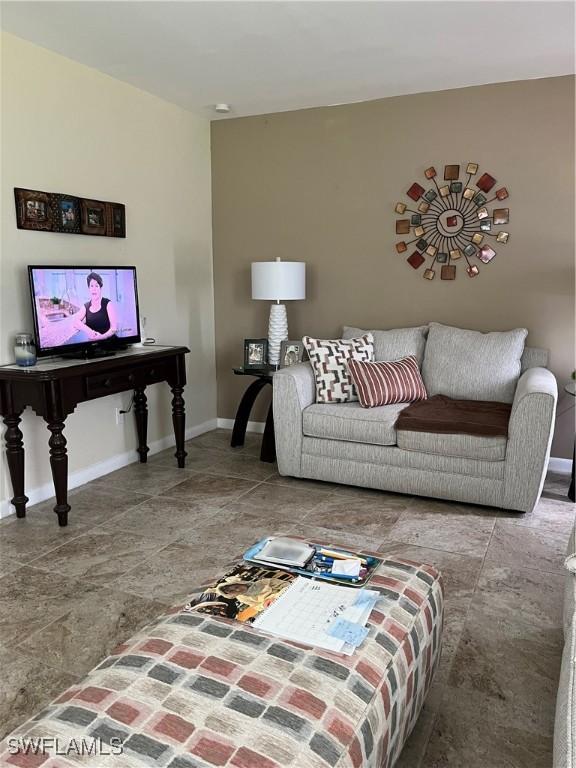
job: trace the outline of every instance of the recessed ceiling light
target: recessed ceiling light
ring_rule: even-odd
[[[225,103],[218,103],[214,105],[214,110],[219,113],[228,114],[231,110],[231,108],[229,104]]]

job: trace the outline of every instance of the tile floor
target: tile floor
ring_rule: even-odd
[[[188,442],[187,469],[175,469],[171,451],[151,457],[147,465],[132,465],[71,492],[70,526],[59,529],[50,501],[29,509],[27,520],[5,519],[0,524],[0,738],[79,678],[115,646],[173,603],[185,598],[200,581],[221,571],[232,556],[268,532],[287,532],[374,548],[438,565],[444,574],[447,595],[444,651],[439,671],[421,716],[401,758],[398,768],[543,768],[551,764],[553,721],[562,642],[561,618],[563,590],[562,559],[576,508],[566,500],[568,476],[548,474],[544,497],[531,515],[507,514],[491,509],[279,477],[274,466],[258,461],[259,437],[249,435],[244,449],[229,449],[230,432],[217,430]]]

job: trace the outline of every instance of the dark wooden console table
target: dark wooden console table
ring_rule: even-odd
[[[23,436],[19,427],[22,412],[28,405],[46,421],[50,433],[49,444],[50,460],[56,498],[55,512],[60,526],[66,526],[70,509],[67,499],[68,473],[68,461],[64,429],[66,417],[73,412],[78,404],[112,394],[133,390],[140,462],[145,463],[147,459],[147,401],[145,390],[147,385],[167,381],[172,391],[172,414],[176,444],[176,457],[179,468],[184,468],[186,453],[184,449],[185,411],[182,394],[186,382],[185,355],[189,350],[185,347],[152,346],[132,349],[108,357],[85,360],[48,359],[39,361],[36,366],[26,368],[15,365],[0,366],[0,413],[6,426],[6,453],[14,496],[11,501],[19,518],[25,517],[28,499],[25,494],[24,479],[24,453]]]

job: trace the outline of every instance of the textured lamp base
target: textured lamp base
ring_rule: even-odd
[[[268,357],[270,365],[278,365],[280,360],[280,350],[282,341],[288,339],[288,328],[286,308],[285,304],[271,304],[270,311],[268,335],[269,345]]]

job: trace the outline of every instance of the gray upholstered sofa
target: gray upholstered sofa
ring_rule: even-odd
[[[491,379],[499,379],[498,372],[482,370],[487,366],[474,364],[474,343],[471,351],[457,344],[447,350],[445,344],[431,349],[432,330],[424,327],[375,332],[375,360],[391,360],[414,353],[422,364],[422,373],[429,395],[431,390],[454,397],[468,390],[478,394],[477,400],[507,399],[512,405],[508,437],[475,437],[463,434],[439,434],[396,430],[395,421],[404,404],[365,409],[357,402],[334,404],[316,403],[315,379],[310,363],[302,363],[280,370],[274,376],[273,407],[279,474],[485,505],[525,512],[532,510],[541,493],[550,452],[557,397],[557,382],[547,367],[547,350],[526,347],[518,354],[517,369],[507,380],[506,397],[490,396]],[[452,379],[445,385],[450,391],[442,392],[442,372],[450,367]],[[343,338],[352,338],[360,329],[344,328]]]
[[[575,530],[573,529],[569,541],[567,551],[563,618],[564,640],[564,646],[557,698],[554,734],[554,749],[553,768],[573,768],[576,764],[576,607],[576,553]]]

